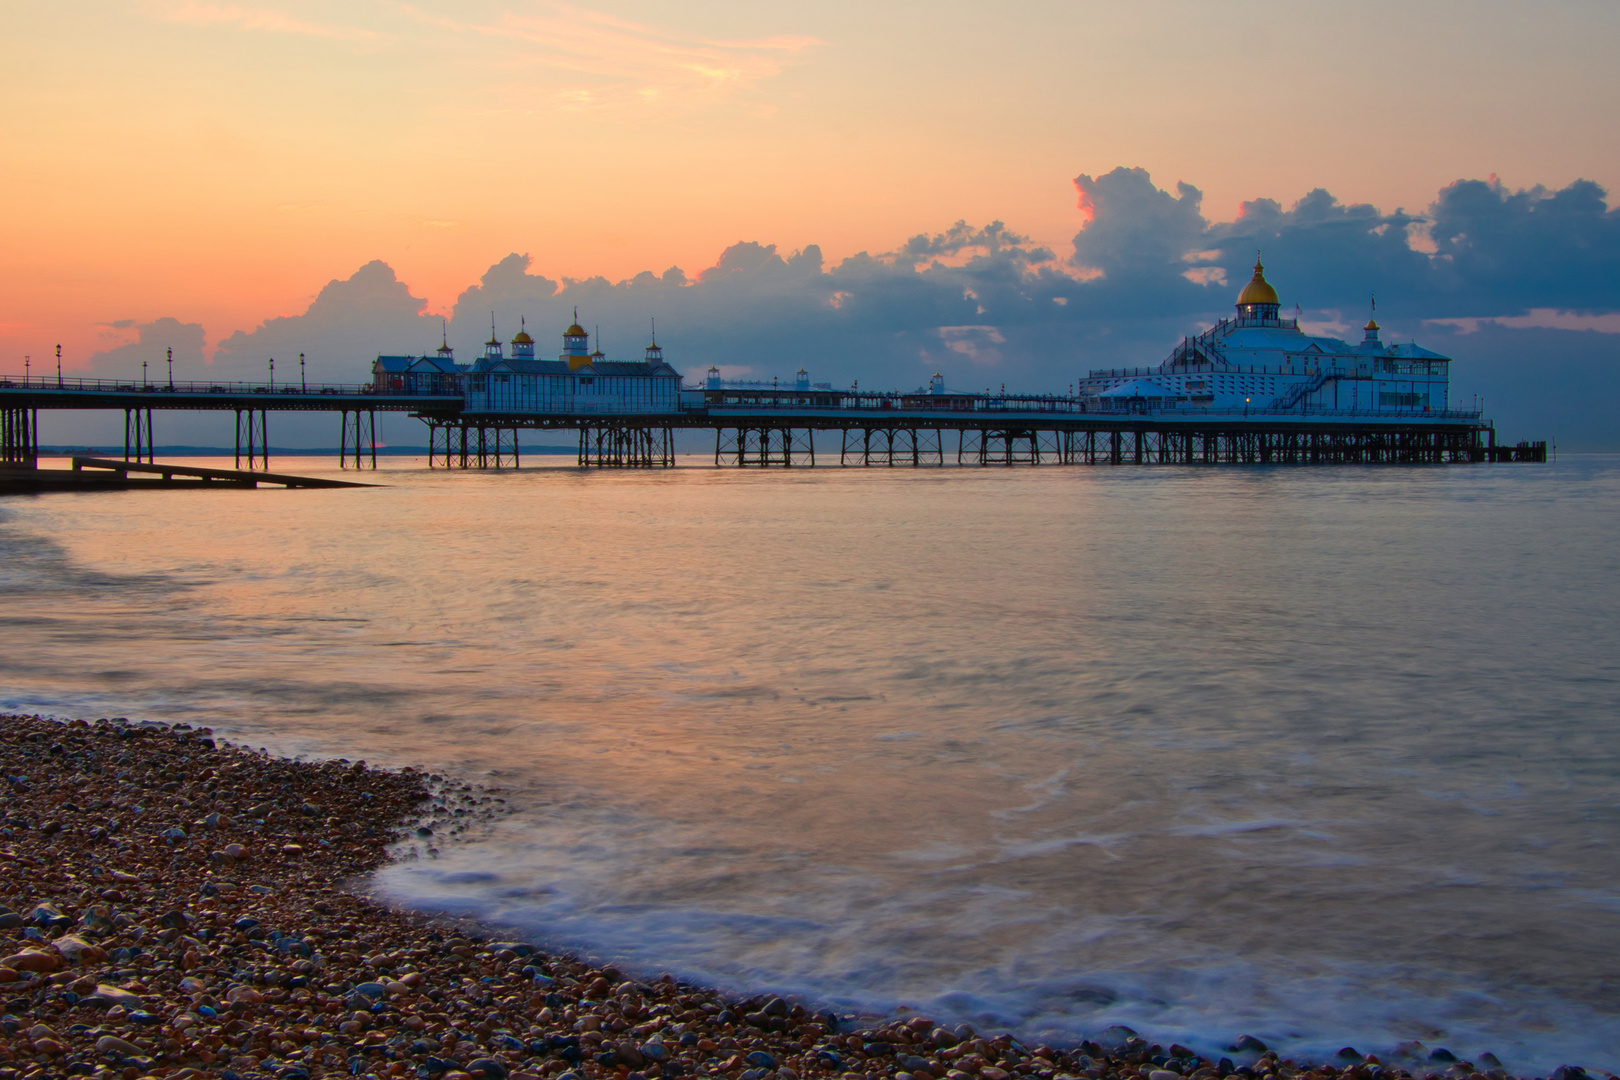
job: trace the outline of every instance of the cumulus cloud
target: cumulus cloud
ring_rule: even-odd
[[[1052,264],[1053,255],[997,222],[979,229],[960,223],[941,233],[910,238],[898,250],[878,255],[860,253],[829,267],[816,245],[784,254],[773,245],[747,241],[726,248],[713,265],[691,275],[676,267],[659,274],[645,272],[619,282],[598,278],[557,280],[532,272],[530,256],[513,254],[499,261],[456,301],[452,326],[457,343],[465,347],[486,339],[492,311],[502,340],[510,338],[522,318],[547,353],[561,346],[558,336],[577,308],[587,329],[602,326],[606,351],[613,356],[636,356],[656,320],[667,354],[695,380],[711,365],[760,377],[787,376],[803,366],[818,380],[911,388],[951,361],[971,360],[975,367],[1002,363],[1010,334],[1062,321],[1065,307],[1052,301],[1077,280]],[[1010,371],[1027,378],[1037,378],[1043,351],[1030,342]],[[963,328],[989,327],[969,335]]]
[[[1459,181],[1443,190],[1430,212],[1428,229],[1436,250],[1434,262],[1445,271],[1455,302],[1474,308],[1445,313],[1468,316],[1518,314],[1540,307],[1587,312],[1613,310],[1620,305],[1620,210],[1609,210],[1603,187],[1582,179],[1557,192],[1539,186],[1513,192],[1494,179]]]
[[[1198,188],[1184,182],[1162,190],[1145,170],[1124,168],[1074,181],[1087,221],[1068,252],[1056,253],[996,221],[980,227],[963,221],[876,253],[861,252],[832,264],[814,244],[791,252],[758,240],[733,243],[708,268],[646,270],[622,280],[552,276],[528,254],[502,257],[456,299],[448,333],[463,361],[478,352],[492,329],[506,342],[523,322],[544,355],[555,355],[574,310],[611,358],[634,358],[646,343],[654,319],[668,358],[694,382],[712,365],[731,377],[786,378],[803,366],[816,381],[876,388],[920,386],[937,370],[962,389],[1058,390],[1091,369],[1155,364],[1180,337],[1228,313],[1259,249],[1287,308],[1299,304],[1309,325],[1355,334],[1374,292],[1388,340],[1419,340],[1458,357],[1453,390],[1464,399],[1472,392],[1470,354],[1489,354],[1494,387],[1517,362],[1528,384],[1543,369],[1569,380],[1571,366],[1614,365],[1620,307],[1620,214],[1607,208],[1604,189],[1583,180],[1558,191],[1509,189],[1494,179],[1453,183],[1420,213],[1342,203],[1325,189],[1310,191],[1291,205],[1255,198],[1230,223],[1207,220]],[[358,381],[378,352],[425,352],[439,345],[439,324],[386,264],[377,261],[327,285],[303,314],[273,318],[223,341],[213,362],[221,378],[261,378],[267,357],[309,356],[311,379]],[[1597,430],[1596,405],[1560,390],[1564,409],[1595,412],[1569,430]],[[1516,362],[1506,358],[1515,334],[1537,346]],[[1548,350],[1578,337],[1580,344],[1554,364]],[[1499,393],[1504,426],[1512,431],[1513,398]],[[135,354],[109,350],[97,363],[124,364]],[[1594,385],[1614,374],[1593,368]]]
[[[144,324],[131,319],[118,320],[108,324],[109,328],[126,333],[133,330],[136,339],[93,354],[86,363],[88,370],[78,369],[74,373],[96,378],[136,382],[141,378],[143,360],[147,363],[146,375],[150,382],[165,382],[168,377],[168,350],[173,349],[174,377],[177,382],[206,378],[204,356],[205,334],[203,326],[196,323],[186,323],[172,317],[163,317]],[[42,373],[37,363],[34,368],[36,374]]]
[[[1190,284],[1184,276],[1188,254],[1203,250],[1209,227],[1201,212],[1202,193],[1189,183],[1178,182],[1175,196],[1156,187],[1145,169],[1118,168],[1094,179],[1084,174],[1074,179],[1081,211],[1089,217],[1088,225],[1074,238],[1073,266],[1102,272],[1095,288],[1119,295],[1137,296],[1149,304],[1162,303],[1171,296],[1192,297],[1180,284]]]
[[[417,353],[438,343],[441,319],[423,315],[427,300],[414,296],[386,263],[373,260],[346,279],[330,281],[302,314],[269,318],[251,331],[236,331],[219,344],[210,364],[210,379],[261,380],[267,376],[267,360],[276,359],[278,378],[296,378],[298,353],[306,354],[308,381],[357,382],[368,380],[372,359],[380,353]]]

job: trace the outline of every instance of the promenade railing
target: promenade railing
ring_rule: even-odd
[[[46,376],[0,376],[0,390],[21,389],[50,391],[159,394],[264,394],[287,395],[369,395],[375,393],[371,383],[271,384],[267,382],[215,380],[203,381],[147,381],[50,375]]]

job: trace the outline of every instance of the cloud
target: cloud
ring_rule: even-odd
[[[1202,193],[1189,183],[1178,182],[1175,196],[1156,187],[1146,169],[1121,167],[1094,179],[1085,174],[1075,178],[1080,210],[1090,218],[1087,225],[1075,238],[1072,266],[1097,270],[1115,288],[1170,290],[1184,296],[1177,283],[1184,282],[1185,254],[1203,248],[1209,228],[1201,212]]]
[[[330,281],[302,314],[268,318],[252,331],[236,331],[219,344],[210,366],[210,378],[257,381],[266,377],[269,358],[276,359],[278,378],[296,378],[298,354],[305,353],[309,381],[361,382],[369,379],[370,365],[377,354],[419,353],[438,345],[441,319],[423,315],[426,300],[413,296],[386,263],[376,260],[359,268],[348,279]]]
[[[262,0],[258,3],[232,3],[215,0],[140,0],[141,8],[152,17],[168,23],[242,33],[287,35],[345,43],[360,50],[432,55],[434,70],[461,69],[477,72],[473,82],[484,107],[519,110],[583,110],[613,107],[690,108],[721,102],[777,76],[821,42],[805,34],[778,33],[743,39],[718,38],[634,21],[582,6],[544,0],[499,5],[486,15],[476,5],[430,0],[383,0],[361,5],[318,5],[307,0]],[[348,7],[351,17],[341,20],[333,12]]]
[[[147,5],[148,9],[165,21],[194,26],[216,26],[249,31],[260,31],[353,42],[374,43],[383,40],[383,35],[374,30],[297,17],[274,7],[213,3],[196,0],[179,0],[179,2],[154,2]]]
[[[744,40],[710,38],[639,23],[578,6],[553,2],[511,7],[488,19],[472,19],[460,14],[439,14],[418,3],[398,3],[395,9],[417,24],[463,39],[477,39],[480,49],[502,46],[486,57],[491,87],[515,105],[546,103],[554,107],[582,109],[615,104],[682,104],[723,98],[733,91],[754,86],[781,73],[786,65],[821,42],[807,35],[779,34]]]
[[[204,355],[205,334],[203,326],[196,323],[186,323],[172,317],[161,317],[145,324],[132,319],[121,319],[105,324],[112,329],[136,331],[136,339],[93,354],[86,361],[85,368],[73,373],[95,378],[140,381],[142,361],[147,362],[146,377],[150,383],[166,382],[168,375],[167,350],[173,349],[174,377],[177,382],[206,379]]]
[[[1612,383],[1620,339],[1620,234],[1601,188],[1583,181],[1559,191],[1510,191],[1494,180],[1453,183],[1421,213],[1344,203],[1318,188],[1286,207],[1271,199],[1252,199],[1233,222],[1209,222],[1191,183],[1160,190],[1143,169],[1122,169],[1075,181],[1089,220],[1061,256],[996,221],[980,227],[964,221],[907,239],[891,249],[830,262],[814,244],[790,252],[756,239],[730,244],[707,268],[650,270],[619,280],[567,277],[528,254],[510,254],[491,265],[454,303],[448,334],[462,361],[478,354],[492,327],[507,342],[523,322],[544,355],[556,355],[575,310],[611,358],[636,358],[655,324],[667,357],[694,382],[711,366],[769,380],[805,368],[815,381],[909,390],[941,371],[951,387],[982,388],[991,377],[1015,390],[1055,391],[1094,369],[1156,364],[1181,336],[1228,314],[1259,248],[1286,307],[1299,303],[1311,328],[1354,335],[1374,291],[1387,340],[1419,339],[1458,358],[1453,393],[1465,400],[1488,369],[1506,433],[1527,404],[1502,391],[1514,376],[1543,387],[1535,422],[1564,409],[1571,432],[1615,431],[1602,401],[1569,391],[1579,369],[1594,386]],[[212,365],[219,378],[261,378],[272,355],[280,374],[304,351],[314,380],[361,381],[377,353],[425,352],[439,345],[440,324],[385,263],[373,262],[326,286],[302,314],[272,318],[221,343]],[[127,365],[138,357],[125,346],[98,355],[97,364]],[[140,325],[141,349],[156,346],[156,323]],[[1509,344],[1517,339],[1536,346],[1514,360]]]
[[[1587,313],[1551,308],[1536,308],[1524,315],[1464,318],[1445,318],[1426,320],[1429,324],[1450,326],[1464,334],[1473,334],[1489,324],[1512,329],[1547,329],[1581,331],[1594,331],[1606,334],[1620,334],[1620,312]]]
[[[1620,210],[1609,210],[1603,187],[1582,179],[1557,192],[1539,186],[1512,192],[1493,177],[1486,181],[1461,180],[1445,188],[1429,213],[1428,231],[1436,250],[1434,261],[1442,271],[1449,271],[1449,283],[1461,303],[1474,309],[1455,314],[1484,315],[1527,312],[1533,308],[1555,308],[1586,312],[1613,310],[1620,305]]]

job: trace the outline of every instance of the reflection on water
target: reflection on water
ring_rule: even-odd
[[[515,810],[492,835],[395,866],[377,887],[406,902],[474,911],[552,943],[739,987],[792,989],[858,1009],[916,1008],[1070,1039],[1117,1021],[1209,1049],[1244,1030],[1301,1052],[1385,1048],[1408,1037],[1532,1070],[1569,1060],[1618,1067],[1620,894],[1615,530],[1620,521],[1620,461],[1587,457],[1545,466],[1451,468],[903,470],[435,473],[400,462],[379,490],[61,495],[0,502],[1,704],[10,709],[206,722],[260,746],[447,769],[501,788]]]

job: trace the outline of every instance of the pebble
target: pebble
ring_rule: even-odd
[[[116,1054],[123,1057],[133,1057],[140,1056],[142,1052],[141,1048],[121,1038],[110,1035],[106,1035],[95,1041],[95,1048],[98,1054]]]
[[[476,923],[401,912],[342,887],[430,837],[487,826],[496,794],[412,770],[385,771],[350,762],[291,762],[227,744],[202,727],[54,721],[0,716],[0,776],[28,779],[9,785],[6,819],[58,823],[0,835],[0,1080],[87,1076],[95,1080],[339,1080],[927,1080],[1217,1080],[1233,1068],[1175,1044],[1170,1054],[1119,1025],[1073,1051],[1035,1046],[918,1016],[854,1021],[773,994],[738,1000],[664,976],[630,973],[486,935]],[[1231,1048],[1279,1080],[1372,1080],[1368,1064],[1340,1068],[1282,1061],[1247,1035]],[[1381,1066],[1380,1080],[1413,1080],[1411,1072]],[[1498,1080],[1500,1063],[1481,1055]]]
[[[97,984],[86,1000],[86,1004],[107,1006],[120,1006],[130,1012],[141,1010],[142,1002],[138,996],[120,988],[104,984]]]

